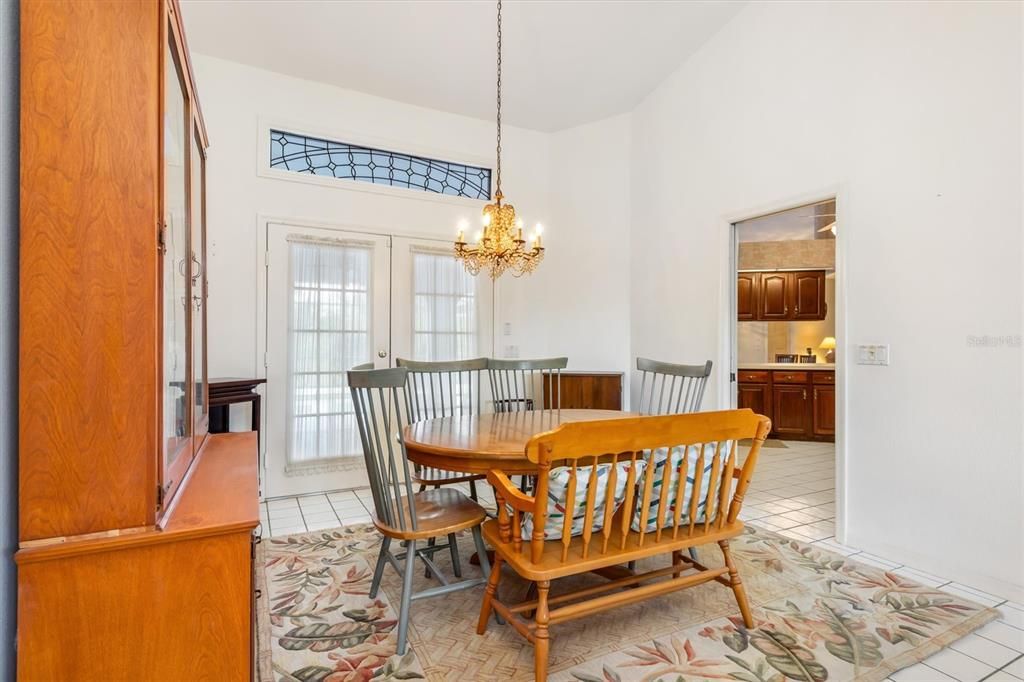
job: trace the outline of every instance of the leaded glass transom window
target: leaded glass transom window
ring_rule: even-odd
[[[474,199],[491,200],[491,169],[386,150],[372,148],[277,130],[270,130],[270,168],[306,174],[372,183]]]

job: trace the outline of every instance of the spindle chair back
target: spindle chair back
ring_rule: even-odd
[[[486,516],[484,509],[458,491],[450,488],[415,492],[403,435],[409,404],[405,395],[409,370],[405,368],[349,371],[347,376],[352,398],[374,504],[373,523],[384,536],[370,589],[370,599],[376,598],[385,565],[389,563],[404,577],[398,628],[398,654],[405,654],[411,600],[438,595],[483,584],[486,578],[450,583],[433,561],[434,552],[449,549],[456,578],[461,576],[456,534],[468,528],[472,531],[485,577],[490,569],[479,526]],[[414,561],[418,556],[441,584],[414,594],[412,588]],[[405,542],[404,551],[396,555],[390,551],[393,538]],[[427,545],[420,543],[447,535],[448,543]]]
[[[484,402],[482,395],[482,376],[488,365],[487,358],[453,361],[420,361],[398,358],[396,364],[409,370],[406,397],[410,421],[414,422],[428,419],[481,414]],[[475,481],[485,479],[484,475],[450,471],[436,468],[414,465],[413,473],[414,481],[423,490],[430,487],[468,482],[470,486],[470,497],[474,500],[479,499]]]
[[[645,415],[683,414],[699,411],[713,363],[709,360],[701,365],[676,364],[637,357],[637,368],[641,373],[641,383],[639,413]]]
[[[488,370],[492,399],[495,412],[512,412],[547,409],[558,409],[561,395],[561,370],[566,368],[568,361],[567,357],[543,359],[511,360],[488,359]],[[543,399],[543,387],[547,383],[549,391],[553,397],[548,399],[552,404],[545,405]]]
[[[746,625],[753,627],[745,590],[729,553],[728,540],[743,532],[739,512],[770,425],[770,420],[747,409],[678,415],[644,416],[626,419],[567,423],[529,440],[525,455],[538,466],[535,495],[524,494],[502,471],[492,470],[487,478],[495,488],[499,517],[484,524],[484,536],[497,552],[483,603],[477,632],[484,632],[492,608],[535,645],[536,680],[546,679],[549,626],[712,580],[731,587]],[[554,465],[569,467],[566,501],[584,495],[583,509],[574,514],[568,501],[553,538],[549,524],[549,473]],[[536,586],[536,599],[517,604],[502,602],[497,593],[503,562]],[[548,597],[552,579],[598,570],[615,577],[608,583]],[[717,543],[724,555],[725,567],[709,569],[682,551],[706,543]],[[672,565],[638,574],[620,565],[660,554],[671,554]],[[740,439],[753,439],[745,461],[738,462]],[[598,476],[607,477],[602,499],[598,498]],[[524,538],[524,519],[529,514],[533,533]],[[572,529],[582,516],[582,531]],[[647,523],[650,518],[657,519],[653,531]],[[532,622],[523,618],[525,613],[534,613]],[[623,496],[616,500],[616,490],[624,490]]]
[[[487,358],[453,361],[419,361],[397,358],[396,365],[409,369],[407,397],[410,420],[414,422],[434,418],[480,414],[483,406],[481,378],[488,365]]]

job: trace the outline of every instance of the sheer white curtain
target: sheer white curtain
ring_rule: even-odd
[[[346,374],[351,367],[370,359],[370,247],[289,237],[290,258],[288,415],[289,431],[287,460],[293,464],[362,454]]]
[[[419,251],[413,253],[413,348],[415,360],[440,361],[465,359],[477,357],[479,345],[476,281],[454,257],[447,253]]]

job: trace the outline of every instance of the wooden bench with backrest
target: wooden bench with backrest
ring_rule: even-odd
[[[481,610],[477,633],[483,634],[493,609],[535,646],[535,680],[546,680],[550,626],[713,580],[732,588],[745,624],[753,626],[745,590],[729,552],[728,541],[744,530],[738,515],[764,440],[770,430],[770,420],[749,410],[726,411],[569,423],[530,439],[525,454],[538,468],[535,496],[524,493],[502,471],[492,470],[487,476],[495,491],[500,515],[482,526],[485,539],[496,551]],[[536,598],[517,604],[503,602],[497,593],[504,563],[536,586]],[[550,597],[552,580],[593,571],[612,577],[608,582]],[[688,548],[716,542],[723,553],[725,566],[710,569],[683,553]],[[625,570],[621,565],[656,555],[671,555],[671,565],[641,573]],[[739,465],[738,440],[754,439],[745,461]]]

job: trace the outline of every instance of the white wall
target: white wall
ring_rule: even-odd
[[[290,217],[380,231],[453,239],[459,218],[468,218],[476,226],[484,202],[452,201],[416,191],[371,192],[361,183],[338,182],[331,187],[258,176],[260,121],[374,142],[399,151],[412,151],[490,164],[494,157],[494,123],[417,107],[202,55],[194,55],[194,67],[211,145],[208,164],[209,360],[211,376],[263,374],[257,358],[257,279],[257,216]],[[504,275],[497,289],[495,352],[502,357],[507,346],[518,346],[519,357],[568,355],[572,369],[625,370],[628,351],[628,299],[621,255],[628,247],[628,163],[629,117],[618,118],[553,135],[506,127],[503,136],[503,192],[527,223],[544,222],[547,258],[535,274],[519,279]],[[244,425],[245,414],[237,409],[233,421]],[[504,337],[504,323],[509,321],[511,334]]]
[[[545,231],[546,260],[534,274],[521,280],[503,281],[503,318],[512,322],[512,336],[505,337],[501,328],[495,342],[500,355],[508,344],[518,345],[520,357],[568,355],[570,369],[626,371],[629,364],[629,297],[626,253],[629,247],[629,117],[623,115],[549,135],[549,181],[550,230]]]
[[[838,371],[846,384],[846,542],[855,546],[1021,599],[1024,568],[1022,557],[1022,364],[1020,347],[971,347],[967,337],[1021,335],[1021,11],[1019,3],[779,3],[752,3],[634,110],[632,122],[631,342],[633,354],[670,357],[684,347],[688,356],[728,359],[728,223],[791,199],[794,205],[839,189],[839,298],[847,308],[838,321],[840,344],[890,343],[891,367],[857,366],[840,347]],[[709,393],[709,404],[729,404],[721,373]]]

